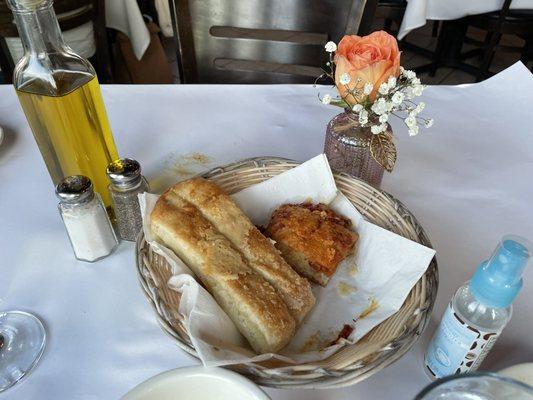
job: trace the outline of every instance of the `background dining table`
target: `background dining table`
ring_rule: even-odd
[[[481,14],[500,10],[505,0],[407,0],[407,4],[404,15],[398,34],[398,39],[402,39],[412,30],[424,26],[428,20],[456,20],[471,15]],[[533,9],[533,0],[512,0],[510,9]]]
[[[139,288],[133,243],[123,242],[112,256],[93,264],[76,261],[57,210],[53,187],[12,87],[0,86],[0,123],[6,134],[0,149],[0,310],[23,310],[37,314],[45,323],[49,340],[43,357],[34,371],[20,383],[0,395],[0,399],[66,399],[73,400],[116,399],[151,376],[176,367],[195,365],[199,362],[181,351],[157,324],[155,314]],[[374,399],[410,400],[430,381],[423,369],[423,352],[439,318],[455,290],[472,275],[479,262],[488,258],[503,234],[513,233],[533,238],[533,178],[533,133],[532,129],[533,75],[520,62],[484,82],[470,85],[429,87],[424,94],[427,115],[436,119],[434,127],[410,138],[402,121],[392,121],[397,141],[399,159],[394,172],[385,176],[382,188],[404,202],[422,224],[436,249],[440,272],[440,287],[431,322],[419,341],[397,362],[355,386],[325,391],[266,389],[273,399]],[[330,89],[308,85],[123,85],[101,87],[120,154],[140,160],[154,191],[160,191],[173,182],[214,167],[250,157],[270,155],[299,160],[309,159],[322,151],[326,123],[341,110],[319,103],[316,95]],[[531,338],[531,318],[533,311],[533,264],[524,274],[524,288],[515,303],[514,316],[482,368],[496,370],[518,363],[533,361],[533,342]]]

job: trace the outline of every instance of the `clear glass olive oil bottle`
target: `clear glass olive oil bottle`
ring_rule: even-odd
[[[53,182],[57,184],[65,177],[73,175],[84,175],[89,177],[108,208],[112,205],[107,189],[106,167],[111,162],[119,158],[106,113],[95,71],[88,61],[74,53],[64,42],[52,5],[52,0],[7,0],[13,13],[25,51],[24,55],[15,68],[14,83],[20,102]]]

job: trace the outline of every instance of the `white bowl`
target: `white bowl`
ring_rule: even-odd
[[[499,371],[499,373],[505,376],[509,377],[527,384],[533,387],[533,363],[521,363],[523,364],[518,364],[504,369]]]
[[[137,386],[125,395],[121,400],[214,400],[270,400],[267,394],[254,383],[246,378],[234,372],[221,368],[195,367],[188,367],[171,370],[155,376]]]

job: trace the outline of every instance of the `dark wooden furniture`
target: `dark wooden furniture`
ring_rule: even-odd
[[[62,31],[70,30],[92,20],[94,29],[96,46],[96,52],[93,62],[101,83],[110,82],[112,76],[111,61],[110,57],[105,24],[105,9],[104,0],[54,0],[54,9],[58,17],[59,24]],[[13,65],[13,61],[4,38],[9,37],[18,37],[18,32],[13,20],[13,16],[6,4],[6,0],[0,0],[0,64],[4,77],[4,83],[12,83]],[[68,16],[59,16],[66,13]]]
[[[361,16],[364,2],[358,0],[169,0],[174,29],[181,83],[311,83],[321,73],[320,68],[325,64],[327,56],[323,46],[328,40],[339,41],[345,33],[355,34]]]
[[[366,35],[371,33],[374,20],[379,19],[385,19],[384,30],[392,34],[396,34],[399,30],[407,4],[407,0],[367,0],[365,6],[364,12],[361,21],[358,32],[359,35]]]
[[[523,62],[526,63],[532,59],[533,45],[533,10],[510,10],[512,0],[505,0],[503,5],[500,11],[478,15],[468,17],[465,22],[469,26],[477,28],[487,32],[483,41],[476,40],[466,36],[464,42],[476,46],[481,50],[478,57],[480,61],[479,67],[476,76],[477,82],[492,75],[489,71],[495,52],[515,52],[520,54]],[[525,43],[521,46],[510,46],[500,44],[501,39],[504,34],[519,36]],[[477,55],[475,51],[462,53],[463,59],[468,59],[470,55],[475,56]]]
[[[384,23],[383,29],[389,33],[396,36],[402,23],[407,4],[407,0],[367,0],[365,6],[364,12],[361,21],[358,32],[359,35],[366,35],[372,32],[376,28],[373,21],[383,19]],[[434,53],[404,39],[399,42],[400,49],[405,50],[409,50],[413,52],[429,59],[433,59]],[[433,21],[433,31],[432,35],[436,37],[439,27],[439,21]]]
[[[520,54],[521,59],[525,64],[533,60],[533,10],[510,10],[511,0],[505,0],[500,11],[470,16],[454,21],[444,21],[437,45],[434,62],[428,67],[433,76],[439,67],[449,67],[459,69],[475,76],[478,82],[492,75],[489,70],[494,55],[497,51],[514,52]],[[501,39],[504,34],[519,36],[524,42],[524,46],[508,46],[500,43]],[[485,31],[484,40],[479,40],[468,37],[468,27],[474,27]],[[462,52],[463,44],[475,45],[474,49]],[[478,65],[464,62],[475,57],[478,59]],[[427,66],[422,66],[417,72],[425,70]]]

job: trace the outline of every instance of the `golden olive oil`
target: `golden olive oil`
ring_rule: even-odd
[[[106,166],[112,161],[119,158],[107,117],[97,78],[93,78],[79,86],[68,80],[63,82],[65,90],[59,87],[57,92],[61,95],[54,96],[39,94],[45,91],[36,86],[30,85],[21,90],[17,90],[18,97],[52,179],[55,185],[66,176],[79,174],[87,176],[92,180],[94,188],[101,196],[108,209],[111,203],[107,188]],[[76,88],[68,92],[71,87]]]

